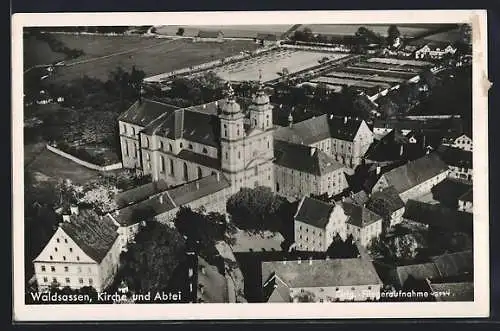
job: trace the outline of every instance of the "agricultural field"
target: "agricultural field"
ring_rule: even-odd
[[[310,28],[313,33],[325,35],[354,35],[360,27],[365,27],[383,36],[387,35],[389,24],[348,25],[332,24],[324,25],[306,25],[300,28],[302,30],[307,27]],[[397,26],[400,32],[403,37],[413,37],[423,33],[429,32],[443,26],[442,24],[401,24]]]
[[[56,34],[57,38],[64,42],[68,48],[82,49],[86,54],[74,60],[66,61],[66,66],[57,68],[55,74],[46,80],[50,82],[63,83],[85,76],[96,78],[104,81],[109,78],[109,72],[120,66],[129,71],[134,64],[138,69],[145,71],[148,76],[183,68],[222,58],[239,53],[244,50],[252,51],[258,47],[253,41],[241,40],[229,40],[222,43],[194,43],[190,40],[174,40],[133,36],[120,36],[72,35]]]
[[[40,65],[49,64],[56,62],[61,61],[65,59],[65,54],[52,51],[48,44],[44,41],[38,40],[33,36],[23,38],[23,66],[25,70],[32,67],[36,65]]]
[[[186,26],[168,25],[166,26],[160,26],[156,27],[156,33],[158,34],[170,36],[176,35],[179,28],[183,28],[184,32],[183,36],[190,37],[196,36],[200,30],[207,31],[222,31],[225,37],[232,38],[255,38],[258,33],[262,33],[275,34],[276,36],[280,36],[293,26],[291,25],[256,25],[254,26],[238,25],[210,26],[194,26],[192,25]]]
[[[269,81],[280,77],[279,72],[286,68],[290,74],[292,74],[318,65],[320,60],[327,57],[331,60],[339,59],[348,56],[345,54],[341,54],[301,51],[283,49],[278,51],[266,53],[262,55],[231,64],[216,69],[213,71],[224,80],[235,81],[240,81],[257,80],[261,69],[263,81]]]
[[[376,58],[371,58],[367,59],[367,62],[372,63],[380,63],[387,64],[399,67],[399,66],[403,66],[403,67],[407,66],[424,67],[432,67],[434,64],[430,62],[414,60],[399,59],[391,58],[380,58],[374,57]]]
[[[316,83],[324,83],[332,85],[347,86],[351,86],[369,88],[377,87],[386,88],[390,88],[391,84],[379,82],[368,81],[368,76],[366,80],[351,79],[345,78],[340,78],[324,76],[320,76],[310,81]]]

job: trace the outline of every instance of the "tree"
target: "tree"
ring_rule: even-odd
[[[179,27],[176,33],[176,35],[181,36],[183,36],[185,31],[186,30],[182,27]]]
[[[398,260],[412,260],[416,258],[420,250],[423,246],[422,238],[417,234],[409,234],[411,233],[400,236],[393,237],[389,244],[389,248],[394,255]]]
[[[354,258],[358,256],[359,252],[354,242],[352,235],[348,236],[345,241],[341,238],[339,234],[337,233],[327,250],[327,255],[331,258],[337,259],[342,258]]]
[[[396,25],[390,25],[388,29],[387,36],[387,44],[392,47],[394,44],[396,40],[396,39],[400,37],[400,32]]]
[[[174,222],[176,227],[181,234],[187,236],[190,240],[199,241],[205,244],[213,244],[218,241],[225,239],[225,235],[229,228],[224,215],[213,212],[206,214],[194,211],[191,208],[182,206],[177,213]]]
[[[165,224],[157,222],[148,222],[146,226],[135,236],[135,243],[130,245],[127,252],[123,253],[121,257],[121,263],[123,267],[121,274],[122,278],[129,287],[132,292],[144,293],[168,290],[168,284],[174,270],[180,262],[184,260],[184,253],[185,243],[178,231]]]
[[[255,188],[243,188],[238,192],[230,197],[227,202],[227,211],[230,215],[233,222],[242,229],[247,230],[267,230],[276,231],[281,230],[281,221],[277,215],[283,200],[276,195],[267,187],[260,186]]]

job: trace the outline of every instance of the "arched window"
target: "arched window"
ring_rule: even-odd
[[[179,145],[182,150],[183,147],[183,143],[181,141]]]
[[[172,149],[172,144],[169,144],[169,151],[172,151],[173,147]]]
[[[276,192],[279,192],[280,188],[279,184],[280,183],[276,182]]]
[[[185,181],[188,181],[188,167],[186,163],[184,163],[183,166],[183,176]]]
[[[161,154],[160,157],[160,172],[164,172],[165,168],[165,160],[163,156]]]
[[[191,144],[189,144],[188,147],[191,151],[193,149],[193,145]]]
[[[254,120],[253,123],[254,121],[254,126],[257,126],[257,121],[255,118]]]
[[[241,159],[241,153],[242,152],[238,151],[238,159]]]
[[[202,177],[202,169],[199,167],[197,167],[198,177],[198,179],[201,179]]]
[[[174,171],[175,167],[174,169],[174,163],[173,159],[170,159],[170,172],[172,176],[175,175],[175,169]]]

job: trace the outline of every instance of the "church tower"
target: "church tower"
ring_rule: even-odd
[[[222,170],[227,174],[229,178],[233,177],[232,175],[244,169],[244,165],[243,148],[245,135],[244,124],[244,114],[236,100],[232,86],[228,83],[228,88],[226,92],[226,99],[220,102],[219,116],[220,120],[221,153],[220,157]]]
[[[264,88],[262,81],[262,75],[260,71],[259,76],[259,86],[257,91],[252,101],[252,103],[249,107],[250,117],[250,125],[255,128],[265,131],[270,129],[273,127],[272,114],[272,107],[270,103],[269,96],[265,93]]]

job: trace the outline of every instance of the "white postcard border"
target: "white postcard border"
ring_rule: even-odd
[[[12,171],[13,185],[13,318],[16,322],[41,321],[96,321],[156,320],[264,319],[389,318],[410,318],[485,317],[489,316],[489,263],[488,114],[487,91],[489,84],[487,77],[487,31],[485,10],[406,10],[400,11],[342,11],[225,12],[171,13],[79,13],[14,14],[12,21],[12,97],[13,167]],[[349,24],[458,23],[470,23],[473,27],[473,129],[474,151],[473,155],[474,173],[474,302],[392,303],[334,303],[280,304],[276,303],[228,304],[164,304],[106,305],[25,305],[24,300],[25,287],[24,276],[24,189],[23,174],[24,161],[23,152],[23,71],[22,28],[30,26],[113,25],[210,25],[294,24],[298,22],[308,24]]]

